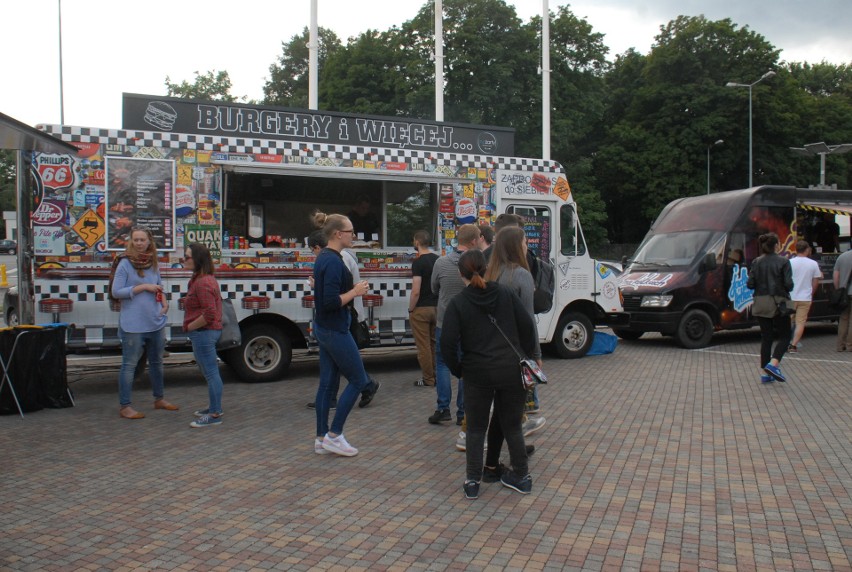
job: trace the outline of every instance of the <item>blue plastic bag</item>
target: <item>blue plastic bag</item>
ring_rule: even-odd
[[[613,353],[616,348],[618,339],[615,335],[603,332],[595,332],[593,341],[587,355],[591,356],[596,355],[603,355]]]

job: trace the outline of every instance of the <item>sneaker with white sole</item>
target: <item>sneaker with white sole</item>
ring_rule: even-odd
[[[544,426],[546,422],[546,418],[543,416],[538,416],[534,417],[528,417],[527,421],[523,423],[522,429],[523,431],[523,436],[526,437],[534,433],[540,429]]]
[[[193,413],[195,417],[202,417],[210,414],[209,408],[201,410],[198,410]],[[219,417],[223,416],[223,412],[219,412]]]
[[[358,449],[350,445],[346,440],[343,434],[341,434],[333,438],[326,434],[322,441],[322,447],[327,451],[334,453],[338,455],[350,457],[358,454]]]
[[[532,480],[529,474],[523,477],[518,476],[512,469],[506,469],[501,475],[500,480],[503,486],[514,490],[522,494],[530,494],[532,487]]]
[[[478,498],[480,486],[479,482],[472,480],[466,480],[463,485],[463,490],[467,499],[473,500]]]
[[[314,453],[321,455],[325,455],[330,453],[329,451],[323,448],[323,438],[317,437],[315,440]]]
[[[218,425],[222,423],[221,416],[216,416],[209,414],[205,414],[190,423],[190,427],[197,428]]]

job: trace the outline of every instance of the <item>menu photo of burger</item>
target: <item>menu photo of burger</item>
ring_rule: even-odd
[[[159,129],[166,131],[170,131],[174,128],[174,123],[177,118],[177,113],[173,107],[167,103],[160,101],[152,101],[147,106],[144,118],[145,122]]]

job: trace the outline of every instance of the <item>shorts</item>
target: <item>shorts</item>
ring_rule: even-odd
[[[804,325],[807,321],[808,316],[809,312],[812,302],[808,301],[794,301],[795,314],[793,315],[795,325]]]

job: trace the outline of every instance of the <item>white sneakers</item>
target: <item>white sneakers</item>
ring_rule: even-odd
[[[532,417],[531,415],[523,424],[522,428],[524,437],[526,437],[539,430],[545,425],[546,421],[545,417],[541,416]]]
[[[322,445],[323,439],[319,437],[315,438],[314,451],[317,454],[322,455],[329,454],[329,451],[325,450]]]
[[[322,440],[318,438],[315,441],[315,452],[319,454],[330,452],[338,455],[350,457],[358,454],[358,449],[349,444],[346,440],[343,434],[341,434],[333,438],[326,434]],[[323,450],[321,453],[318,449],[318,443]]]

